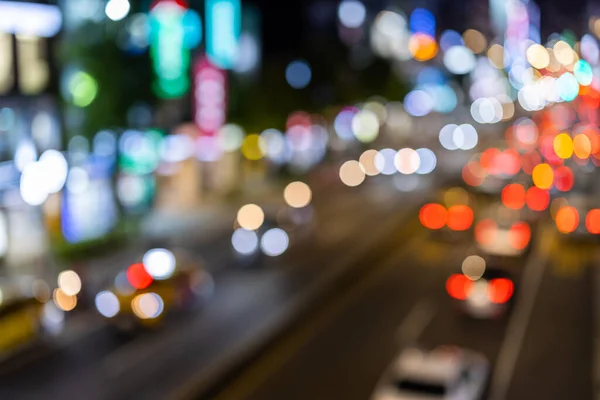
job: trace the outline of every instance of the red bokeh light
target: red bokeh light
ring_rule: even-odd
[[[472,209],[468,206],[464,205],[456,205],[449,208],[447,214],[447,224],[449,229],[456,231],[462,231],[466,230],[470,228],[473,222],[473,213]]]
[[[429,229],[440,229],[445,226],[448,218],[446,209],[441,204],[430,203],[423,206],[420,211],[419,216],[421,222],[423,226]]]
[[[569,167],[565,166],[559,166],[554,172],[554,186],[560,191],[565,192],[571,190],[574,184],[574,175],[572,171]]]
[[[520,184],[507,184],[503,189],[501,195],[501,200],[504,205],[508,208],[512,209],[517,210],[521,209],[525,204],[526,198],[526,192],[524,187]]]
[[[472,285],[472,281],[462,274],[452,274],[446,282],[446,289],[449,295],[453,298],[459,300],[465,300],[468,295]]]
[[[550,202],[550,195],[548,191],[534,186],[528,189],[526,195],[526,201],[527,205],[531,210],[536,211],[541,211],[545,210],[548,206]]]
[[[144,289],[148,287],[152,283],[153,279],[151,275],[147,271],[142,263],[137,263],[131,265],[127,270],[126,274],[129,282],[134,288],[139,289]]]
[[[508,279],[504,278],[500,278],[496,279],[493,279],[489,282],[487,287],[489,300],[493,303],[500,304],[506,303],[512,297],[514,290],[514,285],[512,281]]]
[[[516,222],[510,228],[508,237],[509,243],[513,248],[517,250],[521,250],[525,249],[528,245],[530,241],[531,237],[531,231],[529,225],[525,222]]]
[[[478,186],[480,185],[485,181],[486,173],[479,162],[473,161],[465,165],[462,170],[462,178],[467,185],[474,186]]]
[[[493,220],[489,219],[483,219],[476,224],[474,233],[476,241],[480,244],[485,245],[492,243],[496,240],[497,232],[497,225]]]

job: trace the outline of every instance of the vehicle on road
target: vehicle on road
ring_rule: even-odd
[[[50,299],[50,290],[47,284],[41,280],[30,277],[21,277],[17,278],[0,278],[0,361],[9,358],[25,348],[42,341],[47,337],[53,334],[59,333],[62,329],[64,321],[64,316],[62,311],[58,309]]]
[[[531,235],[531,227],[529,223],[523,219],[519,210],[511,210],[499,203],[491,206],[482,212],[481,216],[476,223],[474,231],[475,235],[475,239],[479,250],[487,256],[492,257],[518,257],[526,253],[530,249]]]
[[[99,313],[110,321],[119,331],[132,332],[140,329],[158,326],[168,313],[194,308],[198,305],[212,293],[214,286],[213,280],[200,261],[195,260],[181,250],[172,252],[166,249],[152,249],[145,253],[140,262],[135,263],[117,275],[111,288],[100,292],[95,297],[95,306]]]
[[[483,258],[477,255],[470,255],[463,262],[461,272],[451,275],[446,282],[446,290],[450,297],[456,301],[460,311],[470,317],[478,319],[492,319],[499,318],[509,312],[513,304],[515,287],[513,278],[506,269],[499,266],[488,266]]]
[[[483,397],[490,371],[489,361],[482,355],[473,351],[451,346],[442,346],[429,351],[414,347],[403,350],[392,362],[377,385],[370,400],[438,399],[475,400]]]

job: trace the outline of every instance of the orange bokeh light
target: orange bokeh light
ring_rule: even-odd
[[[440,229],[445,226],[448,218],[446,209],[442,205],[433,203],[429,203],[422,207],[419,214],[419,218],[423,226],[429,229],[433,229],[435,230]]]
[[[592,144],[588,136],[584,134],[579,134],[574,137],[573,142],[574,153],[578,158],[583,159],[587,159],[591,155],[592,151]]]
[[[417,61],[426,61],[432,59],[437,54],[438,50],[438,46],[434,38],[426,34],[420,33],[415,33],[410,37],[409,42],[409,50],[413,56]]]
[[[522,208],[524,206],[526,199],[526,192],[524,187],[520,184],[507,184],[503,189],[501,195],[501,199],[503,204],[508,208],[517,210]]]
[[[449,229],[456,231],[462,231],[466,230],[470,228],[473,222],[473,213],[472,209],[468,206],[464,205],[456,205],[449,208],[447,214],[447,224]]]
[[[592,234],[600,234],[600,209],[592,209],[587,213],[585,222],[588,232]]]
[[[557,213],[555,222],[558,230],[562,233],[570,233],[576,230],[579,224],[579,214],[576,208],[571,206],[564,206],[559,209]]]

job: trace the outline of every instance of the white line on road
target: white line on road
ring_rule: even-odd
[[[522,346],[542,280],[547,262],[540,257],[540,251],[553,243],[543,243],[544,236],[540,235],[541,240],[531,253],[524,267],[522,283],[517,301],[517,305],[508,324],[507,330],[502,343],[492,378],[490,396],[490,400],[506,400],[510,385]],[[544,230],[540,229],[542,235]]]
[[[418,339],[437,313],[437,306],[431,301],[423,299],[416,303],[401,323],[396,333],[396,337],[401,344],[409,344],[414,342]]]

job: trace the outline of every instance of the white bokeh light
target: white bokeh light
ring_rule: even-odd
[[[49,193],[57,193],[63,188],[67,179],[68,171],[68,164],[66,159],[60,151],[50,149],[44,152],[41,156],[38,162],[41,164],[45,174],[45,181],[46,187]]]
[[[401,173],[407,175],[415,173],[419,169],[420,165],[420,158],[418,153],[414,149],[408,148],[403,148],[398,151],[395,156],[394,161],[395,168]]]
[[[142,262],[146,271],[156,280],[161,280],[166,279],[172,276],[176,267],[176,260],[174,255],[171,251],[160,248],[152,249],[146,252],[142,258]]]
[[[23,170],[20,180],[20,194],[23,200],[28,204],[34,206],[42,205],[49,195],[44,181],[45,175],[42,164],[35,162],[33,163],[27,164]]]
[[[381,174],[386,175],[392,175],[398,172],[395,166],[395,159],[397,152],[391,148],[387,148],[379,151],[376,153],[374,163],[375,167]]]
[[[96,308],[100,314],[107,318],[111,318],[115,316],[119,313],[120,309],[120,304],[118,299],[116,295],[109,291],[102,291],[97,294],[95,298],[95,304]]]
[[[255,231],[248,230],[243,228],[238,228],[240,229],[235,230],[232,236],[231,242],[234,249],[239,253],[244,255],[248,255],[254,253],[258,249],[259,241],[258,236]]]
[[[105,12],[108,18],[113,21],[120,21],[126,17],[130,10],[130,4],[128,0],[109,0],[105,8]]]
[[[357,0],[345,0],[340,3],[338,10],[338,16],[340,23],[344,26],[348,28],[358,28],[363,25],[366,15],[366,9],[363,3]]]
[[[262,237],[260,242],[260,246],[263,253],[269,256],[277,256],[283,254],[287,249],[289,245],[289,238],[286,232],[279,228],[274,228],[265,232]]]

